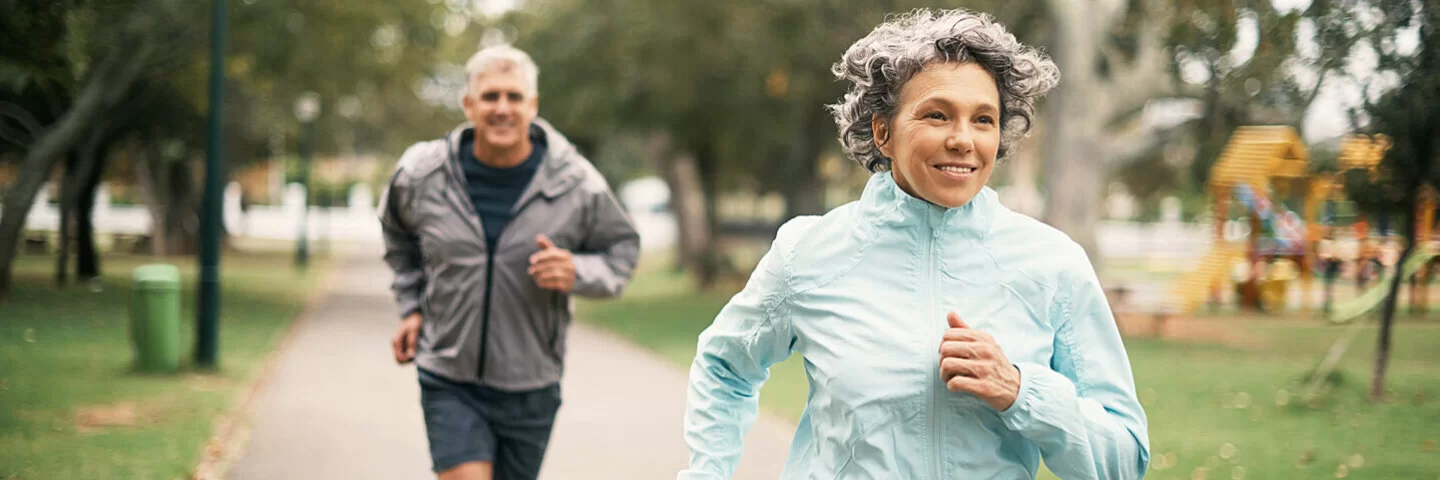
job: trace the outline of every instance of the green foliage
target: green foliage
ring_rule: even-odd
[[[307,2],[285,1],[228,1],[226,124],[227,163],[234,166],[265,158],[275,150],[293,150],[299,131],[292,104],[303,91],[317,91],[323,98],[322,116],[317,120],[316,151],[322,153],[356,150],[397,154],[408,144],[440,135],[457,120],[446,107],[418,99],[417,86],[439,73],[436,47],[448,37],[432,19],[452,12],[449,6],[423,2]],[[101,120],[138,136],[140,144],[180,142],[193,157],[205,146],[203,123],[208,111],[209,27],[210,2],[181,2],[173,0],[126,0],[47,2],[26,0],[0,16],[0,87],[22,97],[14,100],[0,94],[0,102],[14,101],[47,124],[59,115],[42,115],[47,96],[62,109],[87,78],[89,67],[108,56],[125,59],[144,41],[163,51],[146,69],[125,106]],[[166,26],[149,32],[135,25]],[[51,89],[48,93],[35,90],[37,85]]]
[[[1279,11],[1269,0],[1189,0],[1176,6],[1176,11],[1184,12],[1173,24],[1168,41],[1178,59],[1173,65],[1176,76],[1187,66],[1203,73],[1200,83],[1204,87],[1202,118],[1193,132],[1201,142],[1190,168],[1191,189],[1202,190],[1210,170],[1235,128],[1246,125],[1288,125],[1299,128],[1324,79],[1342,74],[1353,52],[1368,32],[1355,28],[1357,7],[1347,6],[1343,1],[1317,0],[1301,11]],[[1256,40],[1254,50],[1234,51],[1242,31]],[[1300,49],[1302,26],[1313,33],[1313,49]],[[1296,69],[1308,70],[1312,75],[1296,75]]]
[[[1399,0],[1378,2],[1384,13],[1382,25],[1378,30],[1392,33],[1405,28],[1417,28],[1420,35],[1419,50],[1412,55],[1400,55],[1383,47],[1384,41],[1378,42],[1377,52],[1381,58],[1380,69],[1393,74],[1399,79],[1399,86],[1366,105],[1365,113],[1370,119],[1368,130],[1388,136],[1392,145],[1379,166],[1379,173],[1373,181],[1366,175],[1348,174],[1346,185],[1352,199],[1366,211],[1378,213],[1407,213],[1412,211],[1420,188],[1440,186],[1440,168],[1435,168],[1435,162],[1440,159],[1440,120],[1435,114],[1440,108],[1440,46],[1440,7]]]
[[[572,0],[526,1],[524,8],[504,20],[515,28],[517,45],[531,53],[541,67],[541,113],[568,134],[600,145],[602,151],[612,139],[659,132],[669,134],[677,150],[716,155],[721,185],[754,184],[763,192],[783,187],[789,162],[797,136],[819,132],[824,150],[838,151],[834,127],[822,106],[838,101],[844,90],[829,71],[848,46],[885,19],[885,15],[932,4],[908,1],[860,2],[844,0],[813,2],[758,0],[719,3],[699,1],[605,0],[598,3]],[[983,2],[966,6],[1020,19],[1028,2]]]
[[[224,349],[221,372],[209,373],[187,370],[176,376],[139,375],[130,368],[133,356],[128,341],[129,274],[133,268],[153,258],[120,256],[107,259],[104,292],[94,293],[80,289],[58,291],[50,286],[53,261],[48,257],[20,257],[13,300],[5,305],[0,329],[0,407],[0,478],[187,479],[213,432],[215,418],[231,409],[283,332],[298,313],[324,270],[313,268],[303,276],[292,272],[289,256],[228,255],[223,276],[225,316],[220,323]],[[181,336],[188,361],[194,324],[193,305],[196,268],[190,259],[177,259],[183,268]]]

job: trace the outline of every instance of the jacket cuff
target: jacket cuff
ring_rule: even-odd
[[[1045,366],[1026,362],[1016,363],[1021,375],[1021,383],[1015,402],[1007,409],[999,413],[1000,417],[1007,428],[1018,433],[1023,433],[1034,428],[1037,423],[1044,423],[1045,413],[1044,408],[1057,400],[1056,396],[1067,390],[1073,391],[1073,386],[1067,378]]]
[[[573,254],[573,261],[575,268],[575,282],[572,292],[578,295],[586,297],[607,297],[616,295],[609,286],[607,280],[614,276],[602,254]]]
[[[416,313],[420,313],[421,309],[417,306],[413,308],[403,309],[400,317],[403,320]]]
[[[402,320],[414,313],[422,311],[418,297],[410,296],[397,296],[397,302],[400,314],[399,318]]]

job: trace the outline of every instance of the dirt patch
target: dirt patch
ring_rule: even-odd
[[[119,428],[146,427],[161,423],[174,408],[173,402],[162,398],[146,400],[142,402],[132,401],[123,401],[105,405],[82,406],[76,409],[73,421],[76,431],[82,434],[97,433],[108,429]]]
[[[135,402],[126,401],[110,405],[80,407],[75,416],[75,425],[78,432],[83,433],[89,433],[113,427],[132,427],[142,423],[144,419],[139,411]]]
[[[1123,336],[1154,338],[1170,341],[1194,343],[1215,344],[1247,350],[1262,350],[1268,346],[1266,339],[1244,330],[1235,328],[1231,322],[1217,321],[1215,319],[1159,315],[1147,312],[1120,312],[1116,314],[1117,324]]]

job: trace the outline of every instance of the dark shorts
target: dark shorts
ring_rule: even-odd
[[[434,471],[438,473],[467,462],[489,462],[493,464],[494,480],[534,480],[538,475],[560,402],[560,388],[558,384],[532,391],[509,392],[472,384],[459,383],[420,369],[421,400]]]

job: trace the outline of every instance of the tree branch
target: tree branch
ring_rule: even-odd
[[[1168,70],[1168,56],[1162,40],[1162,32],[1158,25],[1165,23],[1154,16],[1170,14],[1146,12],[1136,27],[1136,42],[1138,49],[1132,61],[1121,62],[1122,55],[1109,49],[1101,49],[1111,60],[1109,64],[1112,72],[1105,97],[1111,100],[1102,118],[1109,119],[1144,106],[1149,100],[1164,96],[1172,96],[1177,90],[1175,80]]]
[[[1317,74],[1317,78],[1313,88],[1305,97],[1304,106],[1300,111],[1308,111],[1309,107],[1317,97],[1322,87],[1327,74],[1335,68],[1332,61],[1323,64]]]
[[[6,122],[0,121],[0,140],[8,141],[22,148],[28,148],[34,137],[31,135],[29,139],[23,138],[25,132],[21,132],[8,126]]]
[[[1122,136],[1116,136],[1109,151],[1114,153],[1108,160],[1111,164],[1123,164],[1150,153],[1172,142],[1192,129],[1202,119],[1196,118],[1166,128],[1138,128],[1129,133]]]
[[[13,119],[33,138],[39,134],[43,128],[39,121],[27,110],[20,106],[9,102],[0,102],[0,115]]]

